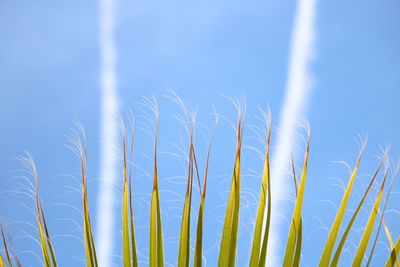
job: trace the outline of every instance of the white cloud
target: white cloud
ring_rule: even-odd
[[[272,215],[268,251],[268,259],[267,266],[276,266],[281,265],[282,247],[284,248],[286,244],[286,238],[282,239],[281,230],[281,225],[287,223],[278,215],[286,208],[284,206],[288,188],[293,187],[293,183],[288,173],[288,163],[292,152],[295,152],[294,142],[295,142],[294,134],[299,126],[299,121],[306,107],[310,92],[312,80],[312,74],[310,68],[313,55],[313,44],[315,33],[315,18],[316,0],[299,0],[297,10],[291,43],[289,66],[285,96],[280,116],[278,142],[272,158],[271,170],[272,198]]]
[[[114,230],[114,213],[115,203],[114,188],[118,174],[118,164],[116,151],[118,136],[118,127],[115,120],[118,109],[116,70],[116,51],[113,33],[115,19],[114,16],[115,9],[114,0],[99,0],[100,17],[99,15],[100,32],[101,70],[101,144],[100,169],[100,183],[98,201],[96,239],[98,260],[99,266],[103,266],[107,267],[112,265],[113,244]]]

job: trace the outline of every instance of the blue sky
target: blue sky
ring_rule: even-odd
[[[169,3],[128,1],[117,1],[115,34],[118,51],[118,92],[123,115],[130,109],[140,115],[135,103],[143,96],[156,95],[160,105],[160,171],[165,227],[166,260],[172,264],[176,262],[181,205],[173,191],[182,196],[185,185],[171,183],[169,177],[185,175],[186,169],[169,152],[180,153],[171,143],[176,143],[180,148],[185,140],[184,132],[173,117],[180,111],[164,97],[171,88],[191,104],[197,106],[198,120],[213,128],[212,105],[234,122],[236,114],[231,104],[221,95],[236,96],[244,93],[248,106],[247,124],[260,126],[258,108],[269,104],[277,127],[287,78],[290,44],[297,1],[249,1],[188,3],[177,0]],[[29,250],[39,255],[39,247],[26,234],[36,235],[35,230],[20,221],[34,223],[34,218],[24,206],[32,203],[21,195],[13,196],[5,192],[18,189],[20,181],[15,177],[21,174],[22,164],[15,159],[27,150],[34,155],[41,177],[41,190],[59,261],[64,266],[83,266],[83,246],[75,236],[79,236],[74,224],[64,218],[79,220],[79,214],[65,204],[80,208],[79,194],[66,193],[74,182],[70,175],[79,175],[77,158],[64,146],[76,119],[85,125],[88,138],[91,212],[95,219],[100,137],[100,63],[98,5],[96,1],[33,2],[1,1],[0,6],[0,136],[0,220],[11,223],[7,226],[16,238],[14,242],[22,260],[29,266],[38,266],[39,262]],[[331,224],[334,210],[325,200],[340,201],[341,193],[329,178],[336,177],[347,183],[348,171],[344,165],[333,165],[332,161],[343,160],[353,166],[358,152],[357,140],[359,133],[368,132],[368,144],[361,170],[361,174],[371,174],[376,165],[380,146],[390,145],[392,157],[397,157],[400,150],[398,115],[400,111],[400,31],[400,2],[390,1],[318,1],[316,13],[316,37],[314,47],[315,56],[311,68],[315,80],[305,114],[311,124],[312,136],[309,175],[304,206],[305,236],[302,265],[315,267],[327,235],[320,223]],[[229,177],[233,164],[235,133],[224,120],[217,127],[211,162],[206,232],[211,234],[204,239],[208,266],[214,266],[218,257],[217,240],[222,228],[224,198],[229,187]],[[135,166],[138,199],[136,205],[139,250],[147,254],[148,194],[152,180]],[[243,159],[243,192],[259,191],[259,179],[252,176],[252,170],[261,171],[262,161],[249,147],[264,148],[251,139],[252,131],[246,130],[247,139]],[[240,267],[248,262],[252,227],[256,208],[249,192],[249,206],[243,205],[237,262]],[[151,173],[151,162],[146,158],[151,152],[151,137],[137,127],[135,164]],[[400,233],[396,228],[400,216],[392,211],[388,216],[388,224],[396,238]],[[387,253],[381,244],[376,257],[377,264],[384,260]],[[114,263],[121,266],[117,230]],[[199,155],[204,157],[206,141],[199,138]],[[362,175],[355,185],[359,188],[369,179]],[[394,193],[389,209],[399,209]],[[365,224],[365,212],[358,222],[358,228]],[[357,244],[359,236],[355,233],[350,238]],[[286,244],[286,234],[283,230],[281,243]],[[351,258],[347,253],[342,264],[348,263]],[[359,197],[355,193],[352,198],[352,207]],[[291,205],[283,214],[290,217]],[[350,241],[347,246],[350,251],[355,251]],[[296,160],[301,165],[301,153]],[[273,141],[278,133],[274,130]],[[397,182],[395,191],[400,190]]]

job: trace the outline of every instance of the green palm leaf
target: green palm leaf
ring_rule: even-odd
[[[330,266],[337,266],[339,261],[340,256],[343,250],[344,245],[346,241],[351,229],[362,206],[378,174],[382,166],[383,162],[383,160],[378,167],[371,180],[362,198],[359,203],[350,220],[341,239],[334,255],[334,257]]]
[[[398,264],[398,257],[400,249],[400,237],[399,237],[396,242],[395,246],[393,247],[385,265],[385,267],[391,267],[395,265],[395,263]]]
[[[298,188],[296,201],[293,215],[291,223],[287,242],[284,259],[283,266],[291,266],[295,265],[295,257],[297,261],[300,258],[295,256],[295,251],[297,247],[301,248],[301,235],[299,235],[302,231],[301,222],[302,212],[302,208],[304,196],[306,181],[307,174],[308,162],[310,143],[310,132],[308,132],[308,138],[303,167],[300,183]]]
[[[357,174],[357,173],[365,147],[365,142],[359,154],[357,161],[352,173],[344,194],[340,205],[329,233],[320,261],[319,266],[321,267],[325,267],[329,266],[331,259],[332,254],[340,228],[346,209],[350,196]]]
[[[158,135],[158,113],[155,112],[156,116],[156,134],[154,148],[154,169],[153,186],[151,199],[150,216],[150,257],[149,259],[150,267],[163,267],[164,265],[163,239],[162,235],[162,231],[161,212],[159,192],[158,181],[157,153]]]
[[[362,236],[362,237],[358,246],[356,254],[353,261],[353,266],[361,266],[362,261],[366,250],[368,245],[369,240],[372,233],[373,228],[378,211],[381,200],[382,199],[383,191],[387,175],[387,170],[386,170],[382,184],[377,197],[376,198],[374,205],[372,209]]]
[[[238,233],[239,213],[240,207],[240,161],[242,138],[242,130],[241,119],[239,119],[238,128],[238,139],[237,144],[236,155],[232,180],[226,211],[222,235],[219,257],[218,264],[219,267],[231,266],[235,266],[236,252]]]
[[[260,194],[259,203],[256,220],[254,231],[252,247],[250,261],[249,266],[252,267],[263,266],[265,265],[268,240],[270,223],[271,203],[270,173],[269,151],[270,149],[271,121],[269,114],[265,114],[266,119],[268,126],[267,131],[266,144],[266,148],[263,173]],[[267,211],[265,227],[264,236],[262,236],[264,221],[265,207],[267,203]]]
[[[190,228],[191,206],[192,197],[193,179],[193,160],[194,162],[193,156],[194,150],[192,137],[190,137],[190,145],[188,173],[187,182],[183,213],[182,217],[181,228],[179,249],[178,260],[178,267],[185,267],[189,266],[190,250]]]
[[[203,250],[202,249],[203,232],[204,216],[204,211],[206,195],[207,184],[208,172],[209,161],[211,148],[211,143],[210,145],[207,154],[205,170],[203,182],[203,189],[201,193],[201,197],[198,215],[197,227],[196,236],[195,250],[194,261],[194,267],[201,267],[202,265]],[[195,153],[194,155],[194,160],[195,158]]]

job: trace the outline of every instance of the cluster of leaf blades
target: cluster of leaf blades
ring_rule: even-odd
[[[385,266],[400,266],[398,259],[400,248],[400,236],[394,241],[384,219],[384,213],[397,170],[393,172],[393,178],[382,209],[381,204],[384,194],[384,190],[389,170],[384,158],[378,166],[358,204],[337,243],[345,214],[364,150],[363,146],[358,157],[327,238],[320,260],[319,266],[324,267],[338,265],[347,239],[354,223],[384,164],[385,166],[382,182],[374,202],[353,259],[353,266],[362,266],[372,236],[376,220],[380,215],[380,222],[366,264],[370,265],[381,227],[384,229],[391,250]],[[208,149],[202,187],[200,182],[194,143],[192,134],[189,138],[189,154],[186,190],[183,209],[178,254],[178,267],[186,267],[190,265],[191,245],[190,241],[191,231],[191,211],[193,192],[193,183],[196,173],[198,178],[200,194],[193,262],[194,267],[199,267],[203,265],[203,233],[206,192],[211,144]],[[235,266],[240,218],[240,172],[243,129],[243,120],[239,117],[237,131],[237,144],[229,197],[226,204],[226,210],[222,233],[218,263],[218,267]],[[271,123],[270,118],[267,123],[265,155],[257,213],[255,223],[249,263],[250,267],[266,266],[268,241],[271,218],[270,148],[271,132]],[[139,266],[134,223],[131,174],[127,163],[128,145],[125,127],[122,135],[123,161],[122,223],[123,267]],[[303,228],[302,211],[306,185],[309,153],[310,149],[310,131],[308,135],[300,181],[297,181],[293,160],[292,164],[296,197],[294,209],[290,225],[283,262],[283,266],[300,266]],[[158,140],[157,135],[158,125],[156,121],[156,136],[154,146],[154,158],[153,181],[150,210],[149,267],[164,267],[164,255],[160,198],[158,179],[157,150]],[[86,263],[87,267],[97,267],[98,263],[89,212],[87,189],[87,176],[86,172],[87,158],[86,144],[82,144],[80,154],[80,158],[82,182],[82,193],[84,241]],[[37,222],[44,267],[56,267],[57,263],[39,194],[39,180],[37,171],[32,161],[36,183],[35,202],[37,217]],[[17,256],[10,252],[3,226],[0,226],[4,249],[4,254],[0,254],[0,267],[11,266],[22,266]],[[131,158],[133,149],[133,132],[132,130],[129,150]]]
[[[131,173],[128,174],[127,159],[127,140],[126,131],[124,126],[122,126],[122,131],[123,163],[123,183],[122,206],[122,226],[123,248],[123,262],[124,266],[129,266],[138,267],[138,260],[136,244],[136,240],[134,226],[134,222],[132,202],[132,194],[131,177]],[[130,158],[132,158],[133,149],[134,133],[132,128],[130,148]],[[129,183],[128,180],[128,175],[129,177]]]

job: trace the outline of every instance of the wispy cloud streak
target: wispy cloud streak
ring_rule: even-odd
[[[99,10],[101,65],[101,142],[100,169],[100,183],[98,199],[96,239],[97,239],[98,254],[98,261],[100,266],[108,267],[112,265],[113,238],[114,236],[114,211],[115,207],[114,186],[116,182],[118,171],[118,164],[116,151],[118,136],[118,127],[115,120],[118,109],[116,66],[116,48],[113,33],[115,20],[114,15],[115,11],[114,0],[99,0]]]
[[[286,223],[278,214],[282,214],[281,211],[285,209],[284,203],[287,198],[288,188],[293,187],[293,182],[290,178],[288,164],[290,163],[291,153],[295,151],[295,133],[299,126],[299,121],[307,105],[313,79],[310,66],[313,58],[313,47],[315,32],[315,24],[316,0],[299,0],[296,14],[291,43],[288,75],[287,79],[285,96],[280,116],[278,142],[272,158],[273,160],[271,167],[272,205],[272,214],[270,239],[270,244],[268,247],[268,259],[267,266],[276,266],[281,265],[282,250],[280,248],[285,245],[281,233],[281,225]]]

